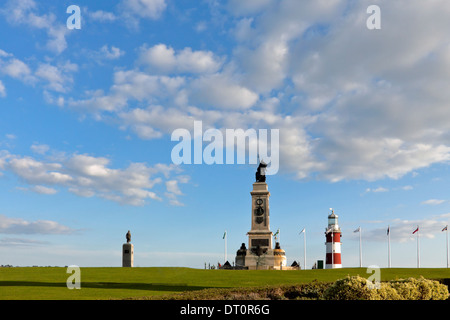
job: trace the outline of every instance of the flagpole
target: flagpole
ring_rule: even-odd
[[[420,233],[419,229],[419,226],[417,226],[417,264],[419,269],[420,267],[420,245],[419,238],[420,240],[419,231]]]
[[[361,232],[362,234],[361,229],[361,227],[359,227],[359,231],[360,245],[360,266],[362,269],[362,249],[361,236]]]
[[[331,250],[332,260],[331,269],[333,269],[334,261],[334,233],[333,226],[331,231],[332,233],[332,245]]]
[[[449,268],[449,250],[448,235],[448,224],[446,227],[446,236],[447,252],[447,268]]]
[[[304,227],[301,232],[298,234],[304,233],[304,269],[306,269],[306,230]]]
[[[304,229],[304,270],[306,270],[306,229]],[[448,264],[447,262],[447,266],[448,268]]]
[[[391,268],[391,256],[390,241],[390,228],[388,225],[388,267]]]
[[[224,253],[224,265],[227,261],[227,233],[225,229],[224,238],[225,242]]]

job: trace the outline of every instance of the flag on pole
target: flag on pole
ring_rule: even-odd
[[[361,228],[359,226],[355,231],[354,229],[354,233],[359,232],[360,232]]]
[[[223,237],[223,239],[225,239],[227,232],[225,230]]]
[[[442,230],[442,231],[446,231],[448,229],[448,225],[446,225]]]
[[[274,237],[276,237],[279,233],[280,230],[278,229],[276,233],[275,232]]]
[[[418,228],[414,230],[412,234],[415,234],[418,230],[419,232],[419,227],[416,227]]]
[[[388,225],[387,231],[387,235],[389,235],[390,231],[390,227]]]

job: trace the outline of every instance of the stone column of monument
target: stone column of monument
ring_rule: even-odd
[[[256,181],[253,185],[253,189],[250,193],[252,197],[252,203],[251,226],[251,230],[247,233],[248,237],[248,249],[245,258],[245,266],[251,269],[266,269],[274,266],[274,260],[272,240],[273,234],[270,228],[270,218],[269,201],[270,193],[266,182],[265,171],[266,165],[262,160],[256,172]]]
[[[131,234],[129,230],[126,235],[126,237],[127,243],[123,243],[122,254],[123,252],[122,259],[122,267],[133,267],[134,247],[132,243],[130,243],[131,239]]]

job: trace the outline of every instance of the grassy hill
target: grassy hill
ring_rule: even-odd
[[[70,276],[63,267],[19,267],[15,268],[0,268],[0,299],[5,300],[21,299],[26,300],[30,299],[37,300],[54,299],[58,300],[87,299],[112,299],[135,298],[150,296],[156,297],[169,294],[211,288],[246,288],[307,283],[316,280],[324,282],[332,282],[350,275],[359,275],[363,277],[370,277],[365,268],[348,268],[328,270],[271,271],[265,270],[250,271],[244,270],[210,270],[183,268],[158,267],[152,268],[81,268],[81,289],[69,290],[66,285],[67,278]],[[380,271],[381,281],[400,279],[423,276],[428,279],[450,279],[450,269],[442,268],[423,268],[419,269],[407,268],[385,268]]]

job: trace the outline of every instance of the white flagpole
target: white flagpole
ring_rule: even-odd
[[[391,265],[391,257],[390,242],[390,228],[388,225],[388,266],[390,269]]]
[[[331,263],[332,261],[331,268],[332,270],[334,266],[334,233],[333,226],[331,231],[332,233],[332,243],[331,252],[332,258]]]
[[[304,233],[304,269],[306,269],[306,230],[304,227],[301,232],[300,231],[300,235],[302,233]]]
[[[359,231],[360,245],[360,266],[362,269],[362,246],[361,235],[362,231],[361,233],[361,227],[359,227]]]
[[[227,233],[225,229],[224,238],[225,242],[224,253],[224,265],[227,261]]]
[[[361,227],[357,227],[359,228],[354,231],[355,233],[358,232],[359,232],[359,249],[360,263],[360,267],[362,267],[362,248],[361,233],[362,233],[361,231]]]
[[[306,270],[306,229],[304,229],[304,270]],[[447,266],[448,268],[448,264],[447,262]]]
[[[447,268],[449,268],[449,250],[448,235],[448,224],[446,227],[446,237],[447,253]]]
[[[420,230],[419,231],[419,226],[417,226],[417,267],[420,268],[420,244],[419,240],[420,238],[419,234]]]

